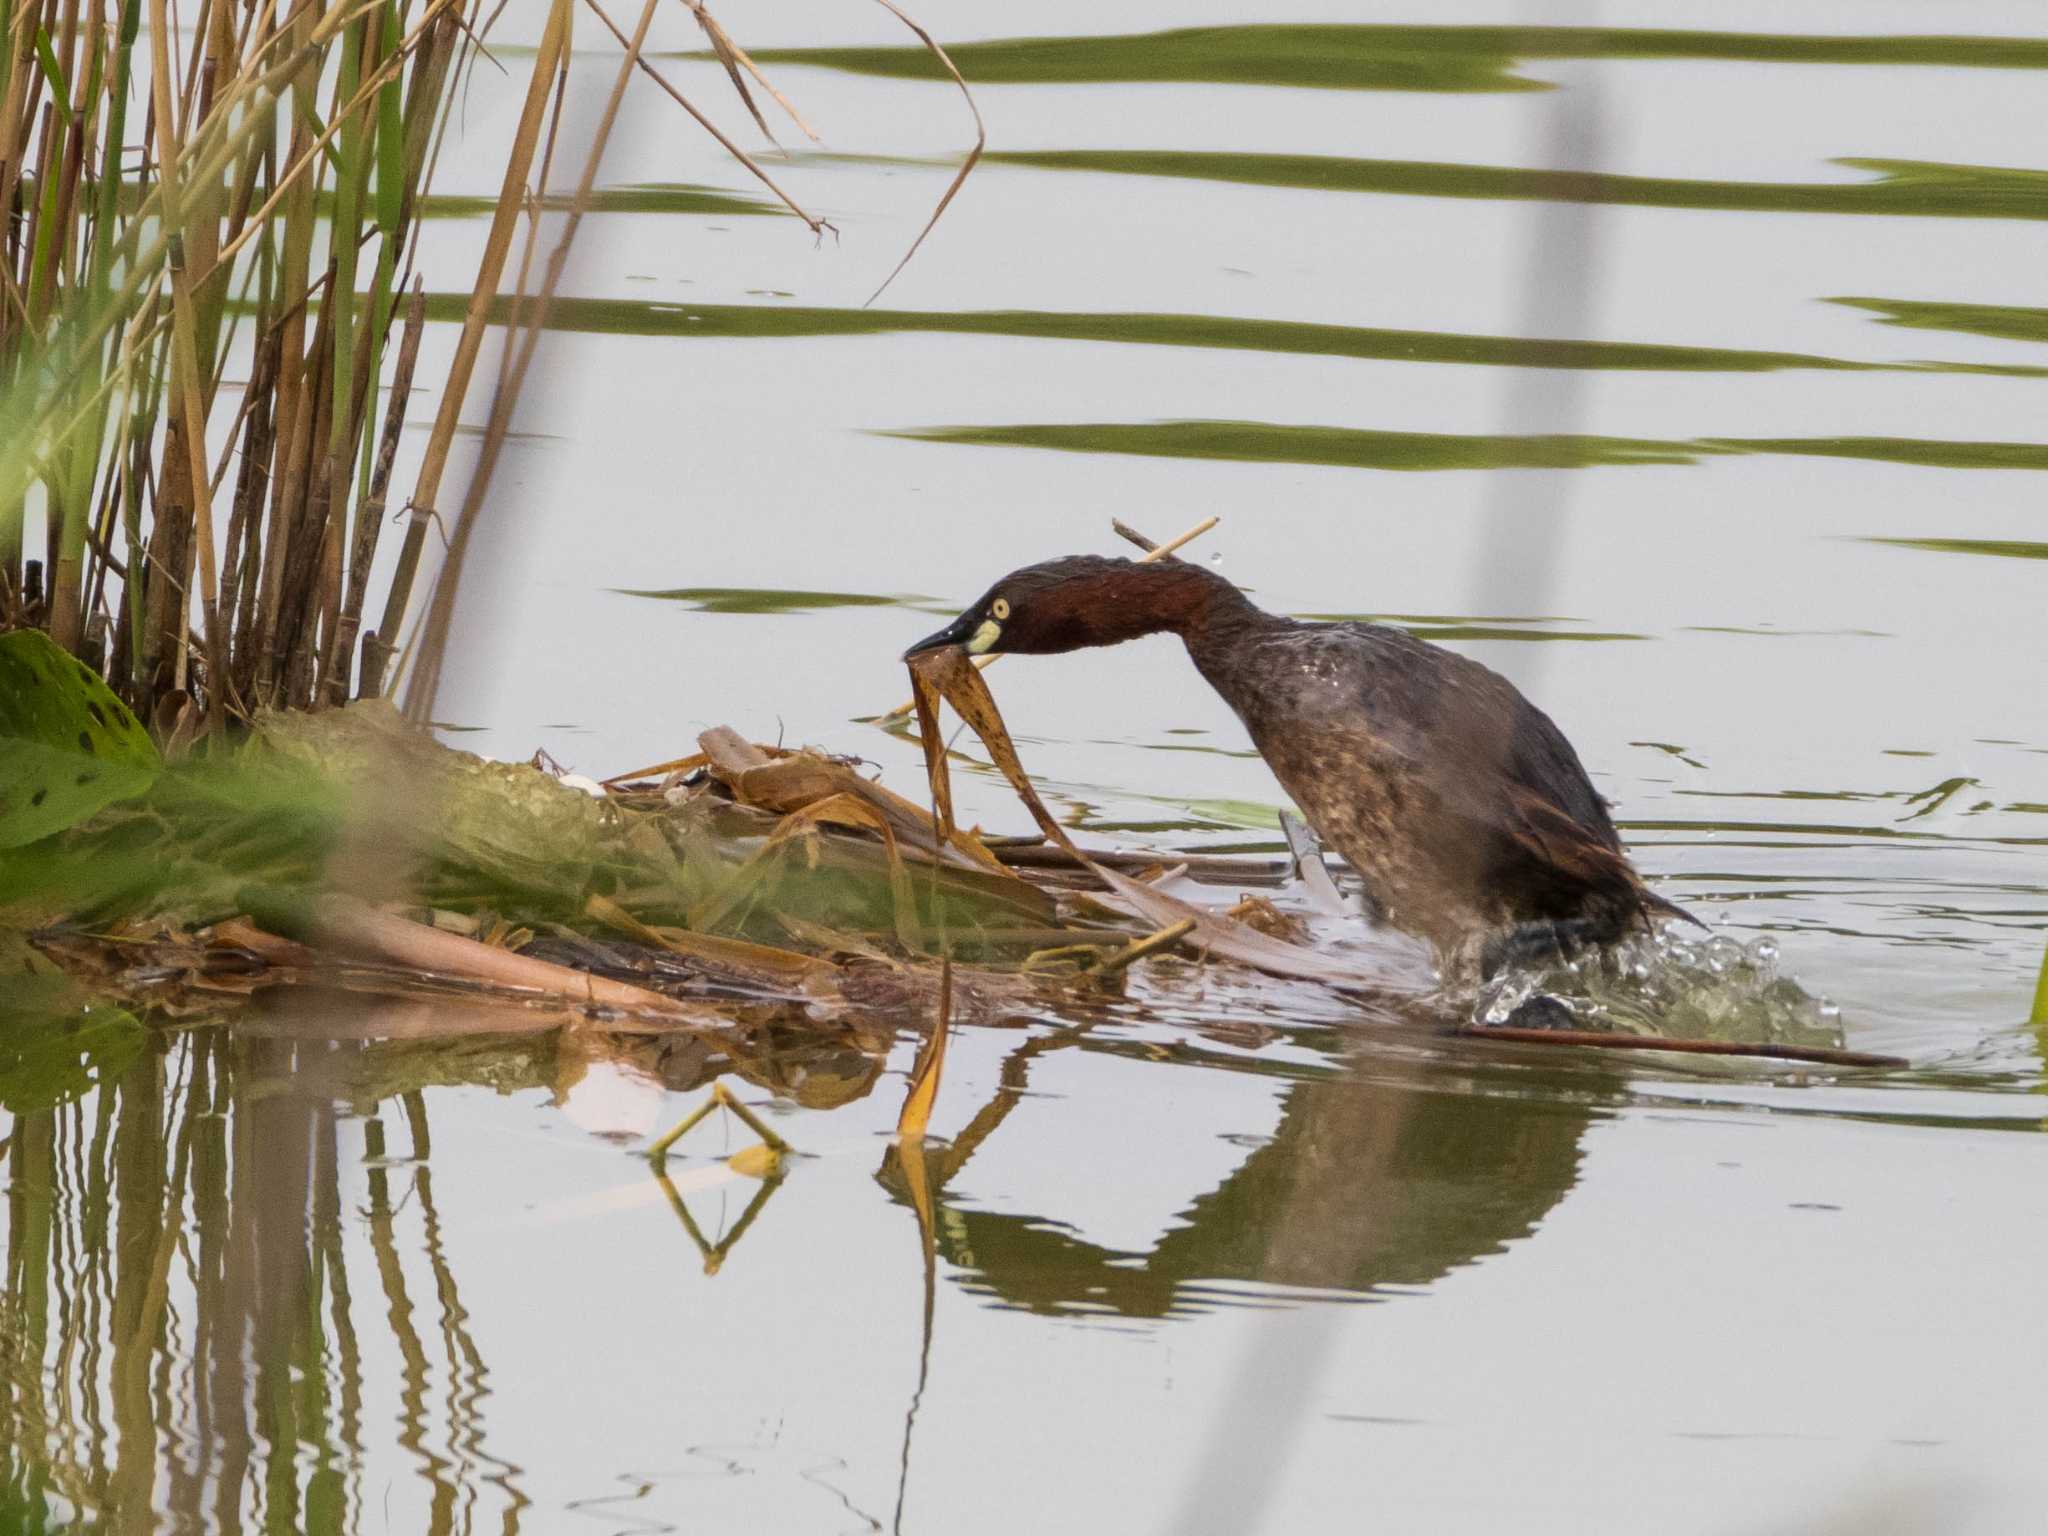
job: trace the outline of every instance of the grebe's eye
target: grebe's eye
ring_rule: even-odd
[[[992,604],[990,611],[993,618],[1000,622],[1009,619],[1011,612],[1011,606],[1005,598],[997,597]]]

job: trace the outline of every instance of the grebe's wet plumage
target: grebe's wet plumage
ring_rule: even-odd
[[[1198,670],[1243,720],[1264,761],[1324,840],[1353,865],[1384,920],[1430,941],[1448,963],[1487,969],[1516,951],[1562,951],[1615,939],[1661,914],[1684,915],[1642,885],[1574,749],[1555,724],[1503,678],[1480,664],[1393,628],[1365,623],[1308,623],[1263,612],[1225,578],[1176,559],[1146,564],[1084,555],[1026,567],[998,582],[954,623],[911,649],[911,654],[951,643],[991,652],[1056,653],[1170,631],[1180,634]]]

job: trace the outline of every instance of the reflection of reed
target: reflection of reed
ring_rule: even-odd
[[[422,1219],[424,1248],[435,1282],[448,1383],[447,1416],[450,1453],[460,1461],[460,1482],[465,1491],[463,1527],[467,1531],[477,1492],[471,1474],[484,1467],[484,1480],[498,1487],[506,1497],[502,1529],[509,1536],[517,1530],[519,1515],[528,1502],[513,1481],[520,1468],[490,1455],[484,1445],[479,1405],[488,1394],[488,1369],[466,1325],[469,1315],[462,1305],[442,1238],[440,1217],[433,1198],[427,1157],[429,1141],[424,1095],[416,1089],[402,1096],[415,1147],[414,1187]]]
[[[363,1495],[366,1374],[351,1295],[339,1120],[320,1084],[336,1047],[245,1039],[199,1030],[147,1054],[93,1098],[16,1114],[8,1131],[7,1280],[0,1357],[0,1520],[9,1529],[64,1528],[72,1511],[110,1528],[341,1532],[381,1527],[391,1512]],[[401,1368],[401,1441],[424,1465],[428,1531],[470,1530],[484,1482],[503,1492],[502,1530],[515,1533],[525,1501],[515,1484],[518,1469],[487,1454],[478,1411],[489,1373],[467,1323],[425,1172],[425,1107],[413,1095],[414,1184],[425,1260],[432,1274],[445,1365],[433,1363],[413,1324],[388,1170],[382,1166],[384,1121],[365,1121],[371,1239]],[[449,1454],[427,1449],[433,1421],[444,1422]]]
[[[366,1123],[366,1155],[370,1162],[370,1233],[387,1306],[386,1318],[401,1355],[400,1422],[399,1445],[420,1464],[421,1476],[430,1489],[429,1532],[451,1531],[455,1489],[447,1477],[447,1462],[425,1447],[425,1410],[430,1368],[425,1349],[413,1322],[413,1306],[408,1295],[395,1229],[381,1117],[372,1116]],[[415,1157],[421,1151],[415,1138]]]

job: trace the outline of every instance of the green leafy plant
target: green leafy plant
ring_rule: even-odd
[[[140,794],[154,781],[162,761],[145,728],[96,673],[36,630],[23,630],[0,636],[0,849],[23,846],[78,824],[108,804]]]

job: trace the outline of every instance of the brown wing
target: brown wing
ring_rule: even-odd
[[[1643,892],[1607,810],[1572,746],[1552,720],[1491,669],[1397,630],[1371,625],[1302,626],[1289,649],[1311,648],[1342,675],[1344,692],[1371,740],[1377,771],[1399,796],[1415,847],[1470,892],[1476,906],[1497,906],[1511,918],[1586,917],[1589,905],[1609,907],[1623,920],[1641,908]]]

